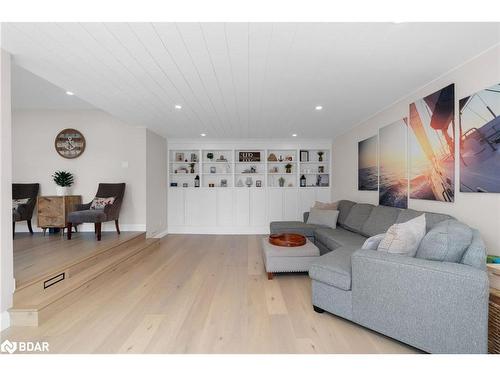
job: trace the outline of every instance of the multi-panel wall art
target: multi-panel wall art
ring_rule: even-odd
[[[379,184],[379,204],[382,205],[403,208],[408,208],[408,178],[407,155],[406,141],[407,137],[407,118],[405,118],[379,129],[379,171],[380,175]]]
[[[378,175],[377,152],[377,135],[359,142],[358,143],[358,190],[371,191],[378,191]]]
[[[454,202],[454,150],[455,146],[454,131],[454,85],[452,84],[411,104],[409,109],[410,115],[410,134],[409,138],[410,164],[410,198],[417,199],[423,199],[450,202]]]
[[[460,192],[479,192],[500,193],[500,83],[494,86],[464,98],[459,101],[460,113],[460,188]]]

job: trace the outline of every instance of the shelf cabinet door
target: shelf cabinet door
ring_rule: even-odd
[[[331,202],[331,192],[330,188],[318,188],[313,190],[317,191],[316,192],[316,200],[323,202]]]
[[[236,188],[235,191],[235,221],[236,225],[241,226],[248,226],[250,223],[250,188]]]
[[[299,189],[299,214],[302,216],[304,212],[309,212],[311,207],[314,205],[316,198],[316,189],[306,188],[302,188],[304,189]]]
[[[266,197],[266,193],[264,189],[251,189],[250,196],[250,225],[255,226],[264,226],[268,225],[267,212]]]
[[[298,189],[284,189],[283,202],[284,211],[283,216],[284,214],[284,220],[289,221],[293,221],[300,220],[299,217]]]
[[[185,200],[184,189],[180,188],[170,188],[168,192],[168,225],[176,226],[181,225],[185,225]]]
[[[283,189],[276,188],[272,188],[268,190],[268,200],[269,220],[270,222],[275,221],[282,221],[284,216],[283,215]]]
[[[208,188],[198,188],[196,189],[190,189],[186,190],[185,200],[186,208],[186,224],[193,226],[212,226],[216,224],[216,209],[217,207],[216,190]]]
[[[217,226],[229,226],[233,225],[234,221],[233,209],[234,205],[234,193],[233,189],[228,188],[226,189],[217,189]]]

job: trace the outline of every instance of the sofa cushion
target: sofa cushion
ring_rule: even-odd
[[[431,229],[438,223],[445,220],[452,219],[454,218],[449,215],[430,212],[426,212],[409,209],[402,209],[400,212],[396,221],[396,223],[403,223],[415,218],[419,216],[423,213],[427,214],[426,215],[426,228],[428,232]]]
[[[348,291],[351,290],[351,280],[352,276],[351,267],[351,254],[360,248],[356,246],[345,246],[321,256],[318,260],[312,263],[309,269],[309,275],[311,279]]]
[[[307,220],[307,224],[311,224],[330,227],[331,228],[336,228],[337,220],[339,212],[338,210],[334,210],[320,209],[312,207]]]
[[[472,228],[472,239],[471,243],[469,247],[465,252],[462,258],[461,263],[468,265],[481,270],[486,270],[486,247],[484,243],[478,230]]]
[[[307,237],[313,237],[315,229],[320,228],[320,226],[313,224],[308,224],[298,221],[280,221],[276,222],[270,222],[270,230],[271,234],[286,233],[294,233],[301,234]]]
[[[317,228],[314,232],[315,240],[325,245],[328,249],[333,250],[342,246],[351,245],[356,246],[359,248],[362,246],[366,238],[358,234],[339,227],[335,229],[327,228]]]
[[[338,203],[338,208],[339,212],[338,223],[339,225],[343,226],[347,217],[348,216],[351,209],[351,208],[357,203],[352,201],[346,200],[340,200]]]
[[[364,224],[367,220],[371,212],[374,207],[373,205],[369,204],[358,203],[353,206],[350,211],[343,225],[347,229],[360,233],[362,233],[362,228]]]
[[[106,216],[103,209],[91,209],[87,210],[77,211],[71,212],[68,216],[68,221],[72,223],[89,223],[102,222],[106,221],[107,214]]]
[[[457,263],[462,260],[463,255],[472,242],[472,231],[470,227],[456,220],[445,220],[435,225],[425,236],[421,242],[416,254],[416,258]]]
[[[388,228],[395,223],[400,213],[401,209],[392,207],[384,206],[379,205],[374,207],[371,212],[368,218],[364,224],[362,228],[362,234],[369,236],[375,236],[375,235],[387,232]]]

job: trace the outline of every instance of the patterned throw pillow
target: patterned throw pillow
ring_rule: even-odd
[[[92,202],[90,208],[91,210],[104,209],[106,205],[111,205],[114,203],[115,199],[115,197],[109,197],[105,198],[95,197]]]
[[[22,199],[12,199],[12,210],[14,211],[18,209],[19,207],[19,205],[26,204],[27,204],[30,199],[31,198],[24,198]]]
[[[378,251],[382,251],[414,257],[420,244],[426,233],[426,224],[425,213],[415,218],[404,223],[395,224],[390,227],[378,247]]]

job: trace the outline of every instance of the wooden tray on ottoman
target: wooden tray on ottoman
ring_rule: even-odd
[[[302,246],[306,244],[306,240],[305,236],[299,234],[289,233],[284,233],[282,234],[271,234],[269,237],[269,243],[276,246],[287,247],[295,247]]]

